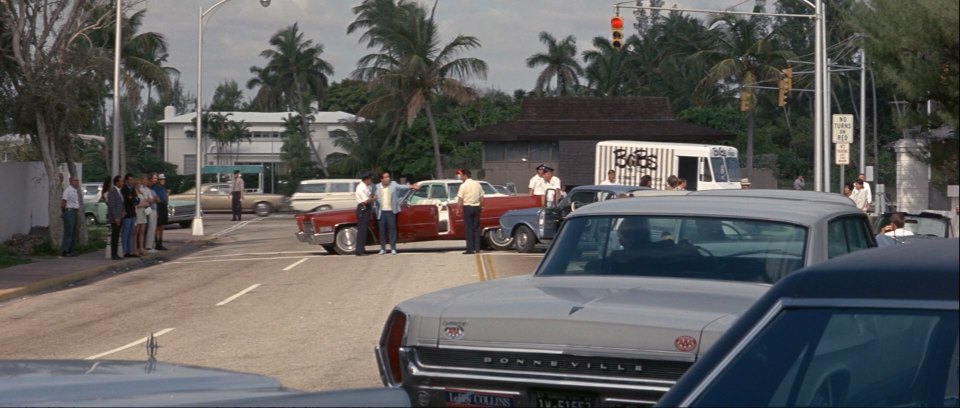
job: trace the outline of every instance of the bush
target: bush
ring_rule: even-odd
[[[0,246],[0,268],[3,268],[20,264],[29,263],[30,261],[29,259],[21,258],[11,254],[7,248],[3,246]]]

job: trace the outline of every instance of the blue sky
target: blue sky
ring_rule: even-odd
[[[440,0],[437,16],[443,38],[447,40],[460,33],[478,37],[483,46],[469,55],[486,60],[490,68],[487,80],[474,82],[478,88],[499,89],[509,93],[516,89],[532,89],[538,70],[526,68],[525,58],[544,49],[537,37],[539,31],[547,31],[558,37],[575,35],[581,52],[588,49],[593,36],[608,36],[608,20],[613,14],[613,1],[605,0]],[[260,7],[258,0],[232,0],[206,19],[203,65],[204,101],[208,103],[217,84],[226,79],[235,79],[243,88],[250,77],[249,66],[265,64],[258,53],[269,46],[266,42],[273,33],[296,22],[308,38],[325,46],[323,57],[335,67],[334,81],[348,77],[356,67],[356,61],[365,54],[372,52],[358,43],[359,34],[346,35],[346,27],[353,19],[352,9],[360,0],[273,0],[269,8]],[[181,70],[181,81],[191,93],[196,93],[197,14],[199,5],[210,6],[215,0],[147,0],[139,6],[148,8],[143,30],[161,32],[168,38],[170,49],[169,64]],[[735,6],[743,1],[683,0],[665,3],[683,7],[717,9]],[[623,12],[629,31],[633,22],[631,12]],[[745,7],[752,6],[752,0]]]

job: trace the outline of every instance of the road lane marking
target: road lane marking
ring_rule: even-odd
[[[283,257],[272,257],[250,258],[226,259],[205,260],[189,261],[175,261],[169,263],[178,264],[199,264],[206,263],[229,262],[242,262],[264,260],[298,259],[303,258],[302,256],[285,256]],[[306,258],[314,258],[323,257],[329,255],[320,255],[316,256],[311,256]]]
[[[215,306],[221,306],[225,305],[247,293],[255,289],[262,284],[255,284],[251,286],[216,304]]]
[[[264,218],[256,218],[245,221],[242,221],[226,229],[213,234],[213,236],[219,237],[238,230],[252,223],[257,222]]]
[[[148,341],[149,337],[145,337],[136,341],[120,347],[98,354],[85,358],[85,360],[93,360],[131,348],[145,343]],[[158,337],[170,332],[176,328],[167,328],[153,334],[154,337]]]
[[[498,279],[498,274],[494,265],[493,259],[491,258],[489,254],[484,256],[487,263],[488,269],[492,277],[492,279]]]
[[[281,271],[288,271],[303,263],[309,259],[310,258],[305,257],[294,263],[288,266]]]
[[[480,255],[475,255],[475,260],[477,265],[477,269],[480,279],[480,281],[485,281],[486,279],[486,270],[483,263],[482,259]]]
[[[197,259],[218,258],[240,256],[253,256],[276,255],[303,254],[315,254],[322,251],[322,249],[318,247],[317,250],[311,251],[287,251],[269,252],[247,253],[229,254],[209,255],[185,257],[181,258],[186,260]]]

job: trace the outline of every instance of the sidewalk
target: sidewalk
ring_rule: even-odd
[[[216,236],[205,236],[198,240],[188,234],[179,234],[174,232],[167,234],[164,244],[169,250],[150,254],[142,258],[129,258],[119,261],[105,259],[103,250],[68,258],[56,257],[30,257],[32,262],[0,269],[0,302],[34,293],[57,288],[99,276],[114,273],[124,273],[173,259],[195,250],[201,246],[215,240]]]

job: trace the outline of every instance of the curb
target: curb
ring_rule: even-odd
[[[205,238],[185,242],[184,247],[168,251],[162,255],[107,264],[68,274],[35,282],[19,287],[0,291],[0,302],[6,301],[34,293],[66,286],[71,284],[111,273],[118,274],[129,272],[175,259],[200,247],[210,244],[219,237]]]

